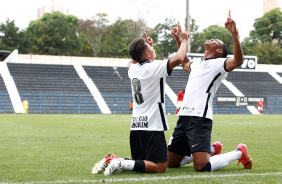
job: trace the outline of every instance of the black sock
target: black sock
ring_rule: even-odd
[[[143,172],[144,174],[145,170],[145,162],[142,160],[135,160],[135,164],[133,170],[134,171],[139,172]]]

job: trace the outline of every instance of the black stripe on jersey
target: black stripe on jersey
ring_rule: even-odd
[[[208,108],[208,103],[211,95],[210,90],[212,87],[214,83],[214,81],[218,79],[218,78],[221,74],[222,73],[218,73],[214,78],[210,84],[206,92],[207,94],[208,92],[208,95],[205,108],[203,115],[204,118],[206,118],[206,116]]]
[[[168,60],[167,63],[167,70],[168,76],[171,76],[172,70],[173,69],[169,70],[169,66],[170,60]]]
[[[161,103],[164,103],[164,83],[163,78],[160,78],[160,91]]]
[[[226,69],[226,64],[227,58],[224,63],[224,69],[226,72],[230,72]]]
[[[210,90],[213,85],[214,81],[218,79],[217,78],[222,74],[220,73],[218,73],[212,81],[209,86],[206,92],[206,93],[210,93]]]
[[[203,117],[206,118],[206,116],[208,108],[208,104],[210,97],[211,93],[209,93],[207,99],[205,108],[204,112]]]
[[[161,117],[164,130],[165,132],[167,129],[165,118],[164,113],[162,106],[162,103],[158,103],[159,107],[159,109]]]
[[[191,64],[194,62],[190,62],[189,67],[191,72]]]

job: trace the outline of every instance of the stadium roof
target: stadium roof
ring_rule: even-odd
[[[11,52],[11,51],[0,50],[0,61],[4,61],[9,55]]]

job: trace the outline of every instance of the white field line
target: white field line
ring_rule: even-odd
[[[271,175],[269,176],[276,175],[282,175],[282,172],[278,172],[276,173],[262,173],[252,174],[248,173],[240,174],[212,174],[198,175],[192,176],[188,175],[182,176],[174,176],[154,177],[142,177],[138,178],[118,179],[110,179],[90,180],[78,180],[58,181],[51,181],[31,182],[22,182],[12,183],[15,184],[47,184],[72,183],[87,183],[114,182],[118,182],[141,181],[155,181],[159,180],[176,179],[189,179],[210,178],[215,178],[220,177],[222,178],[227,177],[231,177],[250,176],[262,176]],[[1,184],[12,184],[10,183],[0,183]]]

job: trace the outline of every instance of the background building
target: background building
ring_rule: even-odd
[[[48,4],[46,5],[45,5],[37,10],[37,19],[39,19],[46,13],[53,13],[54,11],[58,11],[67,15],[69,14],[69,8],[65,7],[62,6],[62,4],[61,0],[50,0]]]
[[[263,14],[267,13],[268,12],[273,9],[278,8],[280,8],[281,10],[282,6],[282,0],[263,0]]]

